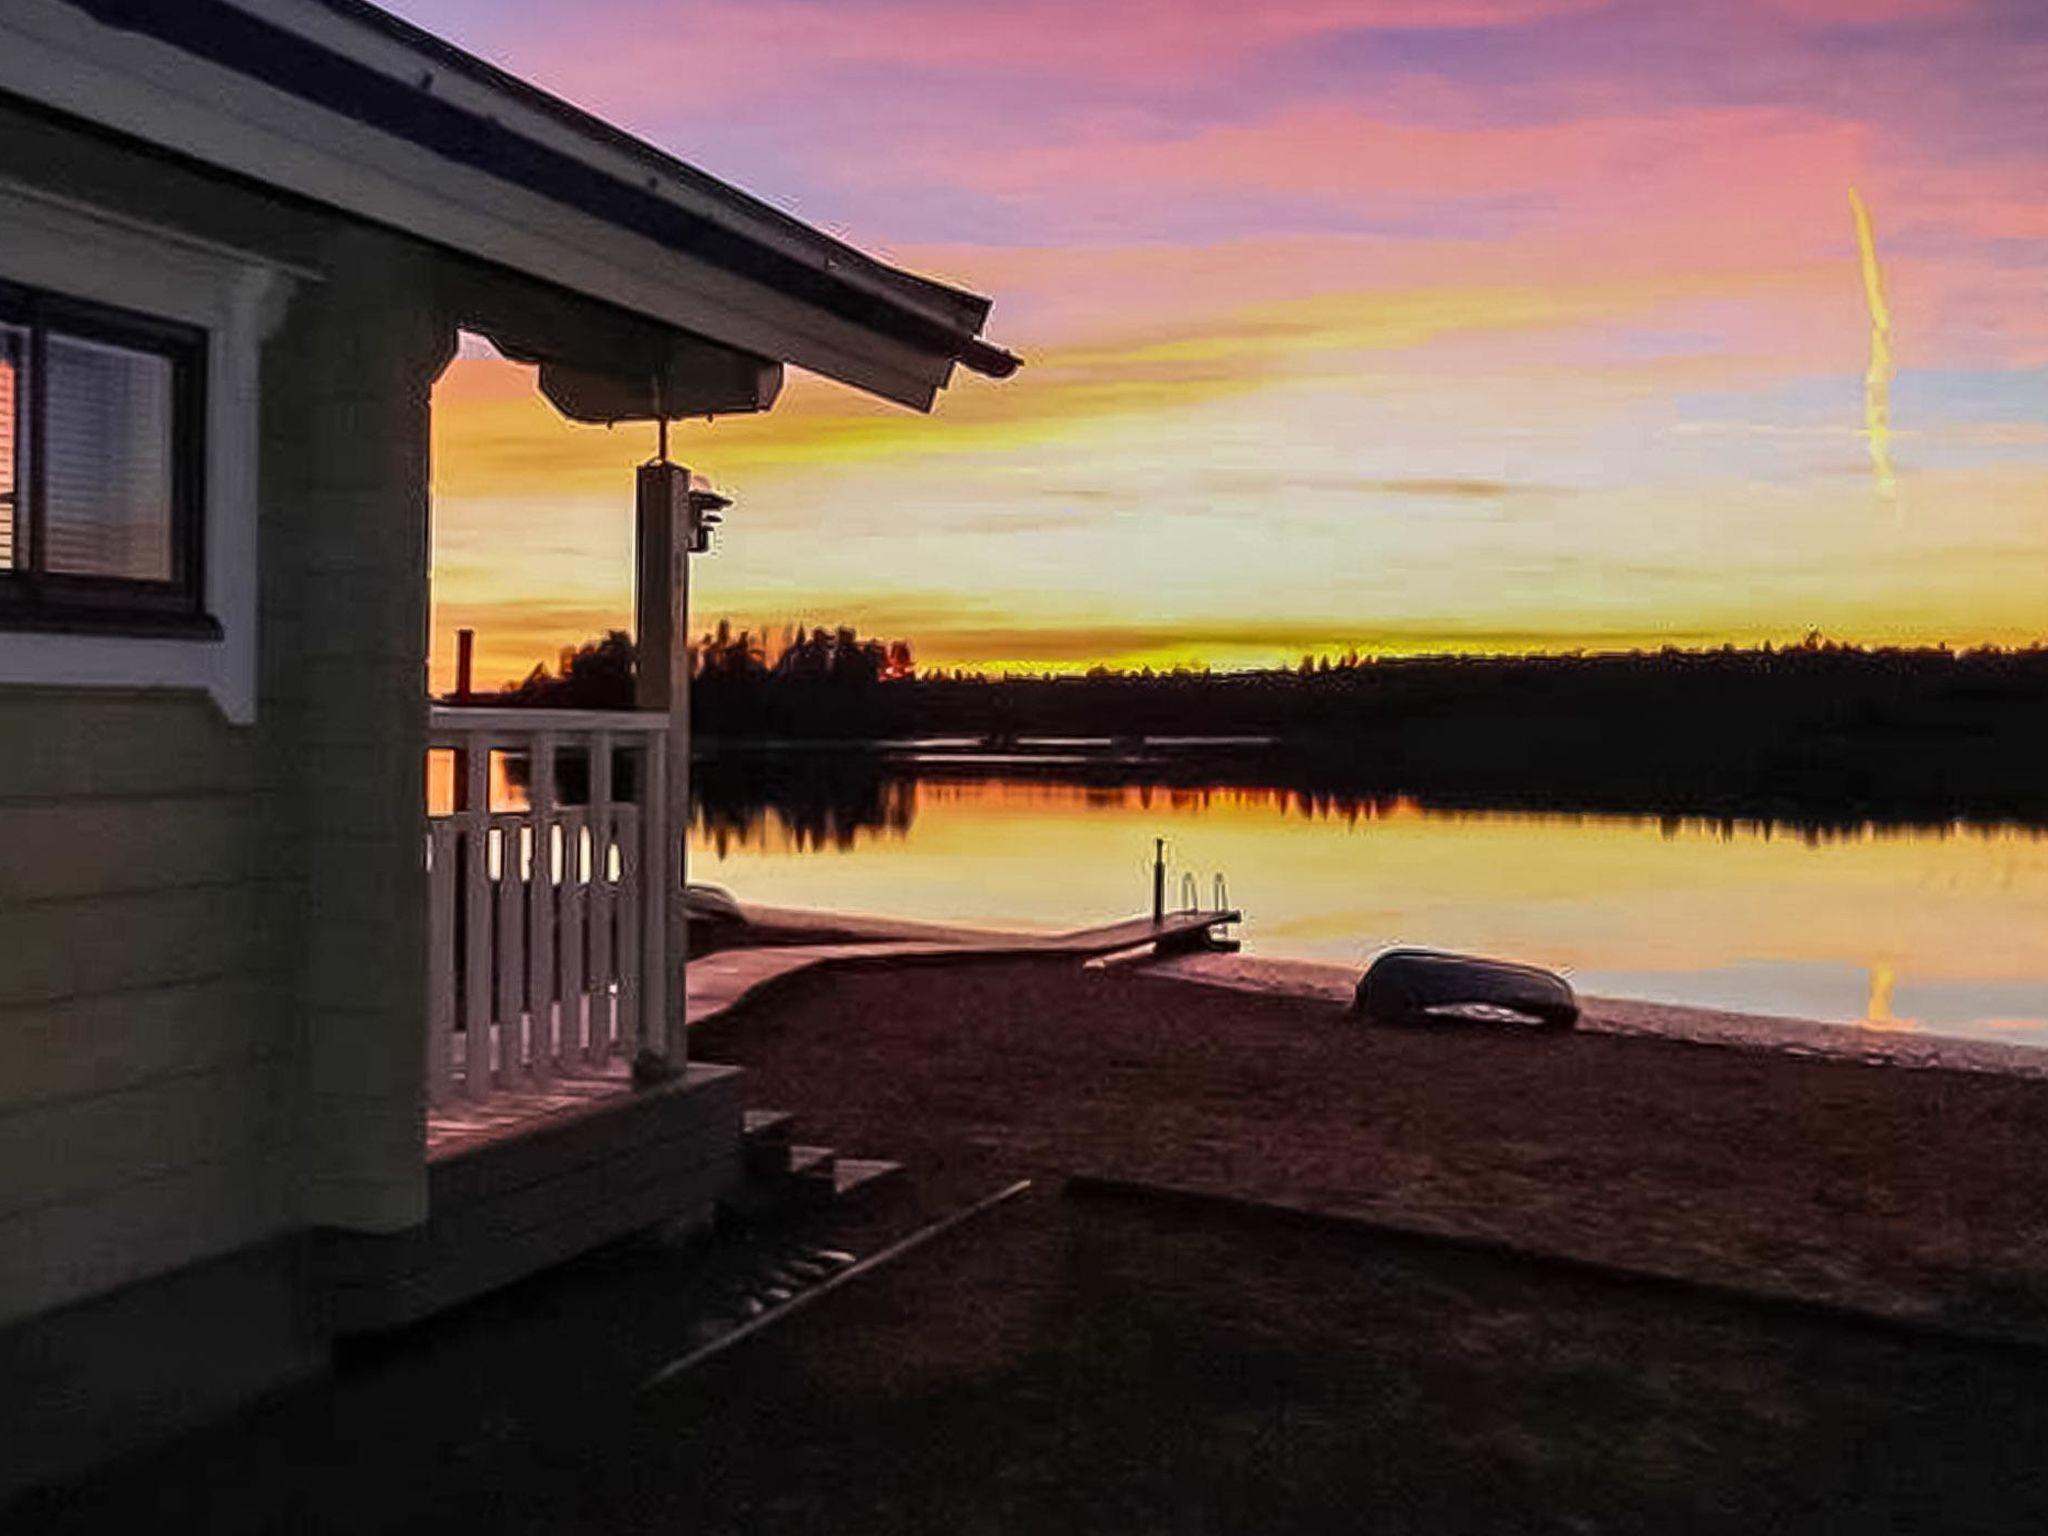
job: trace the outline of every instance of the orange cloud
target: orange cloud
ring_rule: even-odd
[[[1479,338],[1609,323],[1703,296],[1762,298],[1813,289],[1829,280],[1823,270],[1787,269],[1559,283],[1545,288],[1480,287],[1322,293],[1160,318],[1139,332],[1031,352],[1026,371],[1000,386],[962,377],[933,418],[924,418],[809,379],[795,379],[775,413],[685,429],[681,453],[715,478],[761,477],[885,458],[1010,452],[1060,437],[1113,433],[1131,417],[1171,414],[1261,389],[1277,381],[1322,375],[1357,379],[1362,355],[1409,352],[1449,338]],[[530,372],[493,361],[458,359],[444,375],[435,395],[434,486],[443,501],[626,493],[632,469],[651,449],[651,429],[577,427],[558,418],[533,389]]]

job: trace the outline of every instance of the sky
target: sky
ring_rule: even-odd
[[[841,622],[914,643],[922,664],[1040,670],[1107,664],[1266,666],[1312,651],[1557,650],[1795,640],[1810,629],[1865,642],[2015,643],[2048,637],[2048,13],[2038,0],[432,0],[388,0],[398,12],[884,259],[995,297],[988,335],[1026,360],[1009,382],[960,376],[928,417],[795,373],[774,413],[680,427],[674,453],[737,500],[715,554],[695,563],[693,616],[760,627]],[[447,683],[458,624],[477,628],[481,685],[631,618],[631,467],[651,455],[652,427],[577,428],[555,418],[524,371],[469,349],[435,394],[435,679]]]

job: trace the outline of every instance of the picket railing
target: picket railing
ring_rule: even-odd
[[[429,749],[454,753],[453,807],[429,816],[426,846],[429,892],[426,1068],[430,1103],[486,1100],[495,1092],[597,1067],[650,1043],[660,1050],[668,987],[662,876],[668,860],[665,786],[668,718],[659,712],[604,712],[434,707],[430,713]]]

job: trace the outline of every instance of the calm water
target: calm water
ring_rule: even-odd
[[[1152,837],[1166,836],[1176,897],[1183,868],[1196,873],[1204,901],[1219,870],[1245,919],[1246,952],[1360,964],[1385,945],[1411,943],[1497,954],[1560,968],[1591,993],[2048,1046],[2048,832],[2014,828],[1866,829],[1824,836],[1735,824],[1426,810],[1404,801],[1315,805],[1286,791],[1109,787],[1003,778],[930,779],[875,772],[851,791],[705,797],[692,833],[692,876],[762,903],[982,924],[1071,928],[1127,917],[1148,909]]]

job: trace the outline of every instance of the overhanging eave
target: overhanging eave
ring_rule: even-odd
[[[480,64],[355,0],[11,0],[0,22],[0,88],[190,158],[568,288],[737,349],[809,369],[918,409],[928,407],[957,364],[1001,377],[1017,361],[977,338],[988,301],[884,266],[658,152]]]

